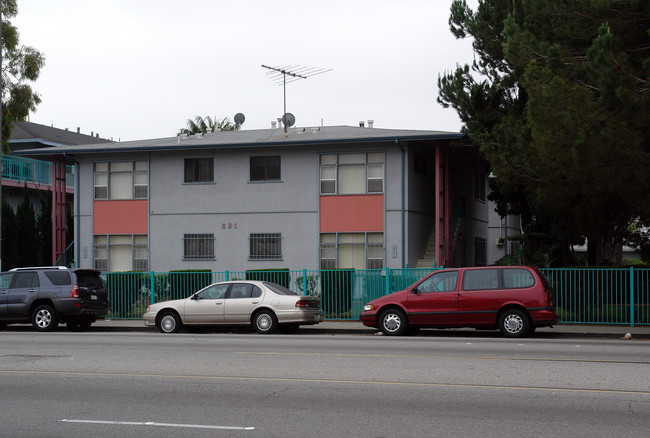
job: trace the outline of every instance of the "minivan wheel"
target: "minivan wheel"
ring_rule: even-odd
[[[277,319],[274,313],[270,311],[263,310],[257,313],[254,317],[253,324],[256,331],[261,334],[266,334],[273,333],[276,329],[278,324]]]
[[[504,336],[509,337],[524,337],[529,333],[531,326],[530,320],[527,314],[520,310],[516,309],[508,309],[501,314],[499,318],[499,329]]]
[[[36,330],[46,332],[54,330],[58,326],[58,321],[55,313],[53,308],[50,305],[44,304],[36,307],[32,313],[31,321],[33,326]]]
[[[182,324],[180,319],[176,313],[172,312],[166,312],[161,316],[159,324],[159,329],[161,333],[177,333],[180,331]]]
[[[389,309],[381,313],[379,321],[379,328],[385,335],[396,336],[404,335],[407,331],[408,327],[408,322],[405,315],[401,310],[395,309]]]

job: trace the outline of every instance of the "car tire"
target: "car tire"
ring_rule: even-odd
[[[174,312],[165,312],[160,318],[159,322],[158,327],[161,333],[178,333],[182,327],[182,323],[179,316]]]
[[[91,327],[92,323],[92,321],[81,321],[75,320],[73,321],[67,321],[66,324],[69,330],[77,332],[82,332],[86,331]]]
[[[269,334],[275,332],[278,326],[277,318],[273,312],[268,310],[262,310],[255,314],[253,320],[253,325],[258,334]]]
[[[404,312],[398,309],[388,309],[380,314],[379,321],[379,327],[384,335],[393,336],[400,336],[406,334],[408,329],[408,322]]]
[[[279,326],[279,331],[284,334],[295,334],[299,329],[299,324],[282,324],[280,325]]]
[[[57,317],[53,308],[53,307],[47,304],[43,304],[36,307],[33,311],[31,317],[31,321],[33,326],[37,331],[48,332],[53,330],[57,327],[58,323]]]
[[[518,309],[508,309],[503,311],[499,317],[498,324],[499,329],[502,334],[507,337],[518,338],[527,336],[531,328],[531,324],[529,316],[524,312]]]

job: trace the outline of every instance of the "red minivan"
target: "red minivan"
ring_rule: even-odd
[[[505,337],[522,337],[531,334],[537,327],[552,326],[558,322],[553,289],[543,273],[535,268],[523,266],[506,267],[485,267],[444,269],[435,271],[423,279],[403,290],[376,299],[366,304],[360,318],[364,325],[378,328],[386,335],[402,335],[416,328],[439,328],[470,327],[486,329],[499,329]]]

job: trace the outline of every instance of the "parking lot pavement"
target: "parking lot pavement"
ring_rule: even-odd
[[[534,337],[547,338],[588,338],[623,339],[628,333],[632,340],[650,340],[650,326],[600,325],[578,324],[559,324],[553,327],[537,328]],[[360,321],[325,321],[313,326],[301,326],[300,333],[308,334],[353,335],[379,335],[378,329],[364,326]],[[130,320],[100,320],[93,324],[91,330],[100,331],[121,331],[128,332],[137,331],[158,332],[154,327],[145,327],[143,321],[138,319]],[[472,329],[463,328],[457,329],[421,330],[422,335],[465,336],[477,333],[495,334],[495,331],[479,331]]]

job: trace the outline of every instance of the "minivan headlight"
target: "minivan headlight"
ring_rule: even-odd
[[[370,304],[366,304],[364,307],[364,311],[370,311],[375,309],[374,305]]]

